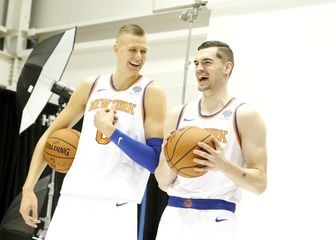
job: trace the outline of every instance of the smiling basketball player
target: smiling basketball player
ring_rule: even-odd
[[[195,168],[195,171],[206,172],[203,176],[192,178],[185,178],[173,172],[165,161],[163,153],[155,174],[161,189],[167,192],[169,196],[168,205],[162,215],[158,231],[157,240],[168,240],[172,239],[181,240],[189,239],[196,240],[230,240],[234,238],[236,203],[240,201],[241,188],[257,193],[262,193],[266,187],[266,132],[264,124],[258,113],[247,105],[240,102],[228,94],[227,85],[234,63],[232,50],[227,44],[217,41],[206,41],[199,48],[194,62],[198,88],[203,93],[200,100],[175,109],[167,116],[167,121],[164,133],[168,134],[174,129],[189,126],[196,126],[207,129],[212,135],[212,139],[216,146],[212,147],[202,142],[197,145],[202,149],[193,151],[198,157],[193,161],[206,167]]]
[[[166,107],[166,101],[162,89],[146,77],[141,75],[140,71],[145,63],[147,52],[147,42],[144,30],[139,26],[131,24],[123,26],[119,31],[114,47],[114,51],[117,57],[117,64],[114,74],[103,75],[83,81],[74,92],[68,104],[38,142],[32,160],[28,176],[24,185],[20,211],[26,223],[34,228],[39,221],[37,214],[37,201],[33,189],[45,165],[42,154],[45,143],[49,135],[54,131],[58,129],[71,127],[84,115],[83,125],[76,156],[71,167],[64,180],[59,201],[45,240],[71,240],[114,239],[135,240],[137,236],[137,203],[141,202],[150,173],[154,171],[158,163],[163,135],[163,125]]]

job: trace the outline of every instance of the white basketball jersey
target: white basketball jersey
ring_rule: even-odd
[[[229,160],[234,162],[240,166],[244,166],[243,156],[240,144],[240,140],[236,125],[236,117],[235,119],[236,110],[240,105],[235,99],[231,99],[229,103],[220,111],[214,115],[210,116],[202,116],[200,112],[199,101],[187,104],[181,112],[177,128],[181,128],[187,126],[196,126],[207,129],[221,144],[224,149],[225,157]],[[172,186],[168,190],[168,195],[187,198],[225,199],[225,200],[236,203],[240,201],[241,192],[238,186],[228,178],[221,171],[210,171],[200,177],[192,178],[186,178],[178,175],[176,180]]]
[[[102,197],[112,197],[141,202],[149,176],[149,171],[139,165],[132,160],[112,142],[94,127],[94,115],[98,109],[110,108],[113,106],[117,112],[118,120],[115,126],[122,132],[139,142],[146,143],[144,128],[144,110],[143,101],[146,88],[151,82],[148,78],[142,77],[125,91],[118,91],[113,87],[113,83],[111,75],[102,75],[97,80],[92,90],[86,106],[82,129],[78,147],[74,161],[63,182],[62,193],[70,193],[89,196]]]

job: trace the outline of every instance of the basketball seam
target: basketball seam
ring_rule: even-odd
[[[171,161],[171,158],[167,155],[169,155],[169,151],[167,150],[167,146],[169,138],[168,140],[167,138],[167,143],[165,144],[164,151],[166,157],[166,161],[169,162]]]
[[[80,138],[80,134],[77,130],[73,129],[67,129],[69,130],[75,134],[78,138],[79,139]]]
[[[197,145],[195,146],[188,151],[185,153],[187,154],[185,154],[179,159],[175,162],[173,166],[174,166],[179,162],[188,154],[192,151],[197,147]],[[208,135],[206,138],[202,139],[202,141],[200,142],[202,142],[208,138],[210,137]],[[176,144],[177,146],[177,143]]]
[[[198,165],[192,165],[186,166],[179,168],[179,172],[181,169],[192,168],[198,167],[202,167],[205,165],[201,164],[196,164]]]
[[[184,132],[180,135],[176,142],[173,150],[172,155],[170,159],[170,162],[173,157],[174,157],[175,151],[177,147],[179,141],[184,134],[192,128],[194,127],[187,127]],[[174,167],[176,163],[176,161],[172,166]],[[183,158],[185,155],[182,157]]]
[[[169,151],[167,149],[167,144],[170,138],[175,136],[173,135],[176,135],[176,132],[172,133],[174,134],[170,136],[167,140],[167,142],[164,149],[166,154],[165,154],[168,158],[169,159],[165,159],[169,162],[171,162],[171,160],[173,157],[174,156],[177,145],[177,144],[182,136],[191,128],[193,127],[187,127],[184,132],[180,135],[176,142],[174,146],[174,148],[172,152],[172,156],[171,157],[167,156],[169,155]]]
[[[67,167],[63,167],[63,168],[59,166],[53,165],[50,161],[46,160],[45,160],[50,167],[54,169],[54,170],[58,172],[65,173],[67,172],[69,168]],[[44,153],[43,157],[45,158],[43,159],[46,159],[45,155],[48,153]]]

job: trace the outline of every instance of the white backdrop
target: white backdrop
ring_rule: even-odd
[[[260,197],[245,191],[237,212],[240,239],[276,240],[291,239],[336,239],[335,224],[336,205],[335,190],[336,177],[335,136],[335,110],[336,96],[335,92],[336,70],[336,3],[324,4],[273,11],[227,16],[215,16],[211,18],[208,39],[218,39],[229,43],[235,54],[235,68],[230,80],[230,92],[259,109],[266,123],[268,130],[268,188]]]

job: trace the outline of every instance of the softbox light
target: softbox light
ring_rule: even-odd
[[[17,96],[19,104],[23,110],[20,128],[20,134],[32,124],[33,124],[49,100],[53,92],[59,95],[63,93],[65,98],[70,98],[72,90],[59,82],[72,53],[74,46],[76,34],[76,28],[71,29],[50,37],[37,44],[27,59],[18,80],[17,89]]]

